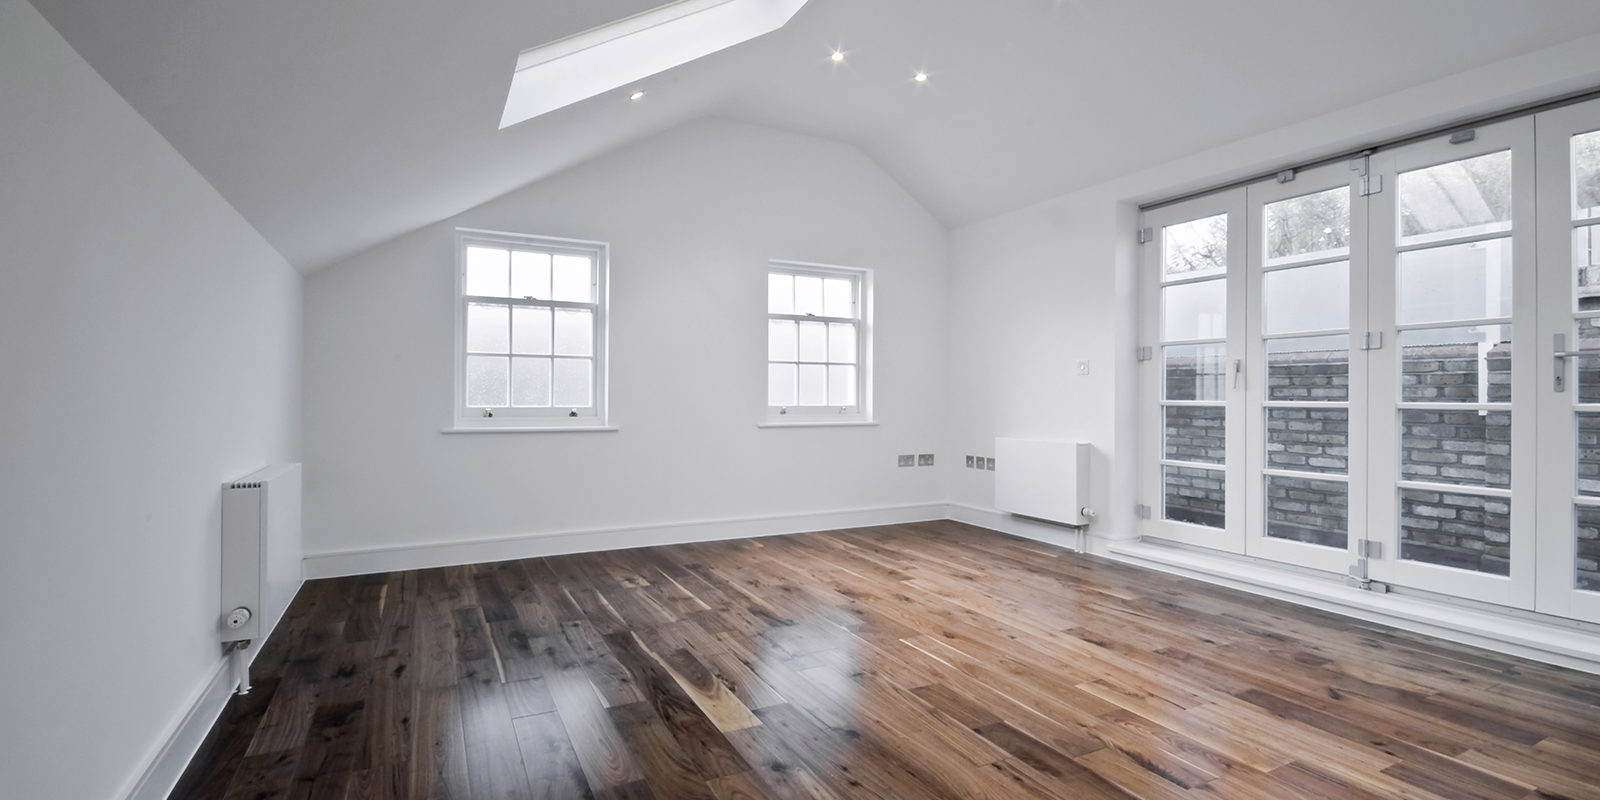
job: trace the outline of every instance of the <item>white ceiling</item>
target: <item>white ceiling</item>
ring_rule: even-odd
[[[501,131],[496,129],[519,51],[658,5],[660,0],[139,0],[32,0],[68,41],[297,267],[309,271],[695,117],[722,116],[843,140],[864,149],[947,225],[960,225],[1080,187],[1471,68],[1600,32],[1600,3],[1593,0],[878,0],[812,0],[784,29],[642,81],[647,98],[629,103],[627,87]],[[849,55],[841,65],[826,58],[835,45]],[[920,86],[909,79],[920,68],[931,76]]]

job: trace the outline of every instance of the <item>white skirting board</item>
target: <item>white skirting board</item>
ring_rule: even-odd
[[[166,800],[224,709],[234,690],[227,657],[221,657],[211,669],[183,715],[177,720],[160,746],[152,752],[146,767],[122,796],[129,800]],[[258,642],[247,651],[252,663],[260,650]]]
[[[712,541],[944,519],[948,516],[945,503],[924,504],[853,509],[817,513],[672,523],[666,525],[556,532],[509,537],[305,554],[305,578],[309,579],[479,563],[546,556],[685,543]]]
[[[952,503],[947,506],[949,519],[1024,538],[1078,552],[1086,552],[1087,529],[1054,524],[1014,515],[1000,510],[963,504]]]

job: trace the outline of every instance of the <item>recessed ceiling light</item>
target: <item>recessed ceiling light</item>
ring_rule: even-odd
[[[674,0],[657,8],[524,51],[518,56],[500,125],[502,129],[560,108],[637,83],[650,76],[782,28],[808,0]]]
[[[916,82],[921,83],[928,81],[928,75],[924,72],[919,72],[915,73],[914,79]]]
[[[844,61],[845,56],[843,52],[839,50],[834,50],[830,56],[830,60],[836,63]]]
[[[629,99],[635,101],[642,99],[645,95],[645,91],[639,90],[641,91],[636,91],[631,94]]]

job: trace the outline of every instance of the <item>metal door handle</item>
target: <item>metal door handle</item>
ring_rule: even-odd
[[[1600,351],[1567,350],[1567,334],[1554,334],[1553,355],[1555,361],[1554,392],[1566,392],[1566,359],[1589,355],[1600,355]]]

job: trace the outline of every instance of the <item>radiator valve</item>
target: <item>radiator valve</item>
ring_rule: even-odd
[[[225,624],[228,629],[238,629],[245,625],[250,619],[252,615],[250,610],[245,607],[238,607],[228,613],[225,619]]]

